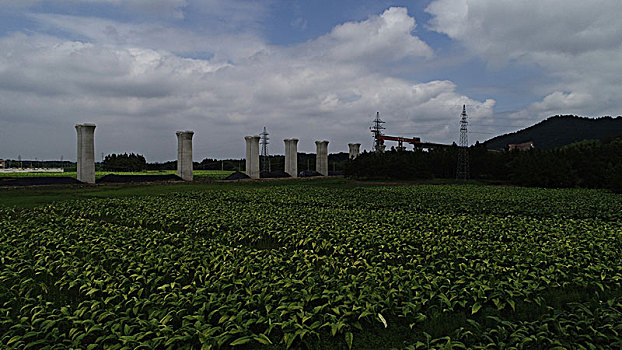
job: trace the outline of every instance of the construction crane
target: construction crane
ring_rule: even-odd
[[[386,128],[380,125],[385,122],[381,120],[379,116],[379,112],[377,112],[376,118],[373,122],[375,124],[369,128],[373,134],[374,140],[374,147],[376,152],[383,152],[385,149],[384,141],[396,141],[398,144],[397,150],[405,150],[404,143],[408,143],[414,146],[412,148],[431,148],[450,147],[451,145],[428,142],[422,142],[419,137],[414,137],[410,138],[406,137],[383,135],[382,130]]]

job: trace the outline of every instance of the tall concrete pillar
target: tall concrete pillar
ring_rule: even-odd
[[[292,177],[297,177],[297,147],[298,139],[292,138],[294,139],[284,139],[285,145],[285,172],[288,173]]]
[[[95,183],[95,163],[94,140],[94,132],[96,125],[89,123],[75,125],[77,133],[77,180],[86,183]]]
[[[315,141],[316,145],[316,171],[324,176],[328,176],[328,145],[329,141],[323,140],[325,141]]]
[[[256,179],[260,178],[259,161],[259,144],[260,136],[255,135],[255,136],[245,136],[246,144],[246,173],[251,179]]]
[[[360,153],[360,143],[350,143],[348,144],[349,148],[349,159],[354,159],[358,157]]]
[[[193,131],[177,131],[176,133],[178,142],[177,159],[177,175],[186,181],[193,181],[193,161],[192,140],[194,133]]]

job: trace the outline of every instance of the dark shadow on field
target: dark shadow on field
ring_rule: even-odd
[[[81,182],[74,178],[70,177],[0,177],[0,186],[25,186],[48,185],[71,184],[80,184]]]

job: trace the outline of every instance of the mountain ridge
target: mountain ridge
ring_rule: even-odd
[[[508,144],[517,144],[532,141],[535,148],[547,149],[560,147],[587,139],[597,139],[602,141],[611,138],[622,136],[622,116],[614,117],[606,116],[595,118],[583,117],[572,115],[556,115],[524,129],[511,133],[500,135],[483,142],[484,146],[489,149],[506,149]]]

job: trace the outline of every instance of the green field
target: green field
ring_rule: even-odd
[[[365,186],[341,179],[322,180],[184,184],[157,186],[120,185],[85,188],[24,189],[0,191],[0,230],[0,344],[5,348],[151,349],[286,348],[336,349],[524,348],[529,349],[619,349],[622,345],[622,196],[595,190],[554,190],[465,185]]]
[[[67,171],[69,172],[55,173],[47,173],[43,172],[35,173],[0,173],[0,177],[34,177],[57,176],[63,176],[76,178],[77,175],[75,171]],[[96,171],[96,178],[100,178],[106,175],[112,174],[125,175],[162,175],[177,174],[177,170],[164,170],[160,171],[152,171],[130,172]],[[193,170],[193,177],[196,179],[202,179],[206,178],[217,179],[222,179],[234,172],[232,171],[208,170]]]

